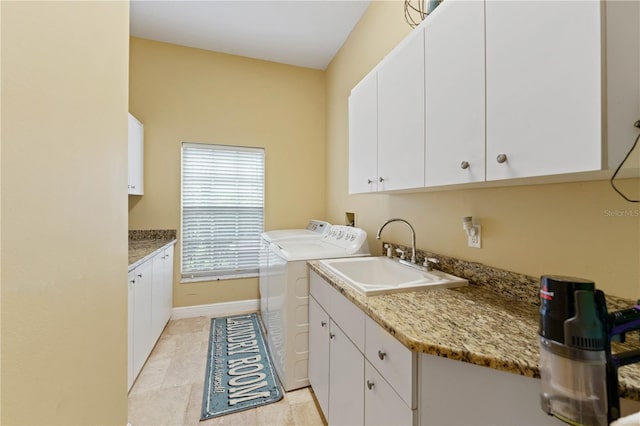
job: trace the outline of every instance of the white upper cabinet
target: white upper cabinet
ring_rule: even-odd
[[[378,176],[377,167],[378,159],[377,152],[378,136],[377,123],[378,119],[377,88],[377,75],[375,70],[366,76],[359,84],[352,89],[349,99],[349,193],[364,193],[377,191]]]
[[[426,165],[426,186],[434,186],[485,181],[485,75],[484,52],[484,2],[478,1],[446,0],[430,15],[428,23],[424,25],[425,39],[425,81]]]
[[[143,195],[143,175],[144,131],[144,127],[134,116],[129,113],[128,116],[128,194],[135,195]]]
[[[547,183],[557,181],[601,179],[604,174],[585,173],[617,168],[638,135],[634,124],[640,116],[640,2],[633,1],[446,0],[406,38],[353,90],[350,100],[350,193],[400,190],[522,178],[524,183]],[[640,176],[640,163],[628,167],[626,176]],[[377,78],[377,93],[372,87]]]
[[[600,170],[616,166],[633,140],[633,123],[639,115],[638,66],[638,2],[554,1],[486,1],[486,87],[487,107],[486,180],[494,180]],[[603,44],[610,31],[615,40],[608,48]],[[612,113],[621,104],[626,104],[625,110]],[[621,58],[626,55],[635,57],[635,61]],[[624,73],[635,76],[625,78]]]
[[[423,28],[415,30],[396,47],[381,63],[378,69],[378,191],[418,188],[424,186],[424,110],[425,106],[424,77],[424,41]]]
[[[413,32],[394,49],[391,53],[352,90],[349,100],[349,193],[360,193],[418,188],[424,186],[424,38],[422,28]]]

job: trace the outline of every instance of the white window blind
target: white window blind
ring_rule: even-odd
[[[226,278],[256,275],[258,271],[260,240],[264,219],[264,149],[201,144],[183,143],[182,152],[182,273],[183,279],[214,278]]]

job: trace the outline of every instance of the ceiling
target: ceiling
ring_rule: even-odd
[[[133,36],[185,46],[276,62],[304,67],[324,70],[342,45],[368,6],[371,0],[174,0],[131,0],[130,5],[130,32]]]

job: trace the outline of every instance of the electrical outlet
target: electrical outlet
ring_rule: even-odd
[[[481,248],[481,225],[475,223],[472,227],[471,231],[468,236],[468,247],[477,248]]]

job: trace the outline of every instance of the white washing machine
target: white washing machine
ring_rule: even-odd
[[[300,240],[309,240],[318,239],[330,231],[331,224],[327,222],[318,220],[311,220],[305,229],[282,229],[263,232],[261,235],[261,246],[259,260],[259,280],[260,302],[260,316],[265,334],[269,331],[268,323],[270,320],[269,300],[268,291],[269,287],[268,283],[270,278],[269,265],[273,260],[269,261],[275,256],[270,250],[270,244],[277,241]]]
[[[309,270],[306,262],[310,260],[369,255],[366,232],[362,229],[339,225],[333,225],[330,231],[318,239],[296,239],[278,241],[270,243],[268,294],[267,340],[277,374],[285,390],[289,391],[309,385],[308,376],[308,322]]]

